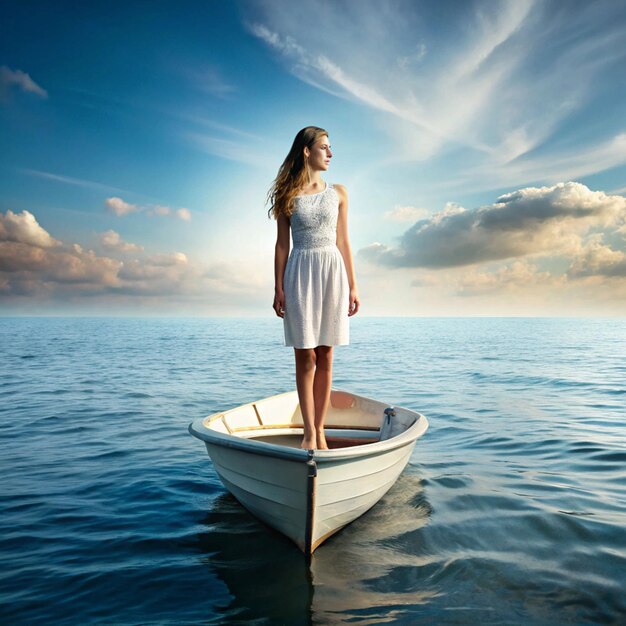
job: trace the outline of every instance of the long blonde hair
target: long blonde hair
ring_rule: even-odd
[[[310,180],[310,171],[304,153],[305,146],[311,149],[317,140],[324,135],[328,135],[327,131],[322,128],[314,126],[307,126],[298,132],[287,156],[280,167],[277,175],[268,193],[268,198],[266,202],[272,203],[268,212],[268,219],[273,216],[276,220],[281,214],[289,218],[293,212],[293,201],[299,190],[305,186]]]

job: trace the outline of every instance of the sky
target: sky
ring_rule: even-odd
[[[333,156],[324,181],[343,184],[348,190],[348,228],[363,316],[625,316],[626,308],[626,3],[615,0],[359,1],[3,2],[0,24],[0,315],[273,316],[275,220],[268,218],[267,193],[299,129],[311,124],[328,130]]]

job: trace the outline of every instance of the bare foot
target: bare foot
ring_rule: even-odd
[[[310,437],[304,437],[302,442],[300,446],[300,448],[305,449],[315,449],[316,447],[316,438],[314,435]]]
[[[316,435],[317,441],[317,445],[318,449],[324,450],[328,450],[329,448],[326,441],[325,434],[323,430],[319,431],[317,431]]]

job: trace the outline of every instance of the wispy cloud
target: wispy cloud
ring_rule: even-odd
[[[107,210],[115,215],[119,217],[138,212],[143,212],[147,215],[152,216],[170,216],[175,217],[183,221],[191,221],[191,213],[188,208],[183,207],[176,209],[162,205],[151,205],[141,206],[127,202],[119,197],[111,197],[106,199],[104,203]]]
[[[263,159],[262,155],[270,140],[264,136],[246,129],[227,124],[192,110],[169,109],[159,108],[159,112],[185,123],[185,128],[177,127],[176,132],[177,136],[190,145],[202,151],[228,160],[250,165],[258,165]],[[266,147],[261,147],[264,143]]]
[[[238,91],[238,88],[231,82],[224,78],[220,69],[215,65],[206,65],[202,68],[185,67],[182,71],[190,82],[198,89],[216,97],[222,99],[226,99],[230,96]]]
[[[404,69],[408,69],[409,66],[416,64],[422,61],[427,52],[427,48],[426,44],[422,42],[416,45],[416,52],[407,56],[401,56],[397,57],[396,61],[399,66]]]
[[[152,215],[163,216],[173,216],[184,221],[191,221],[191,213],[188,209],[183,207],[178,209],[172,209],[169,207],[161,205],[157,205],[150,209],[146,209],[146,214],[152,216]]]
[[[3,64],[0,68],[0,102],[8,99],[11,91],[16,89],[28,93],[33,94],[44,99],[48,99],[48,92],[34,81],[29,74],[21,70],[13,70]]]
[[[414,74],[408,64],[398,63],[397,38],[376,37],[372,45],[363,45],[362,33],[373,28],[362,7],[341,6],[353,28],[334,30],[332,23],[345,23],[343,19],[332,20],[325,33],[315,34],[316,40],[283,15],[277,16],[279,7],[265,4],[266,23],[281,25],[283,34],[272,30],[262,22],[248,23],[249,30],[292,63],[290,70],[300,78],[315,85],[332,86],[331,93],[350,97],[368,106],[391,114],[403,122],[415,126],[428,135],[426,143],[422,142],[416,154],[417,158],[430,156],[448,141],[469,145],[481,151],[489,152],[492,148],[471,132],[458,132],[475,126],[477,113],[501,81],[506,69],[512,69],[516,62],[512,54],[500,60],[495,67],[489,67],[487,62],[495,51],[520,28],[533,4],[532,0],[522,0],[499,5],[498,9],[474,16],[474,24],[461,49],[447,56],[446,65],[442,67],[438,61]],[[379,31],[390,32],[384,17],[392,18],[377,5],[368,8],[381,15]],[[442,42],[436,42],[437,49],[443,46]],[[352,54],[356,48],[359,55]],[[322,48],[325,54],[317,53]],[[319,37],[324,38],[320,46]]]
[[[130,191],[109,185],[85,179],[80,179],[48,172],[24,168],[16,168],[19,172],[52,181],[100,191],[124,193],[131,193]]]
[[[355,79],[325,54],[310,53],[292,37],[288,35],[283,37],[262,24],[252,23],[247,26],[252,33],[293,62],[291,70],[294,74],[306,82],[336,96],[346,98],[352,98],[373,108],[388,112],[417,124],[427,131],[437,135],[439,134],[435,128],[428,127],[413,111],[406,111],[391,100],[387,98],[373,85],[361,80]]]
[[[246,140],[263,141],[267,139],[256,133],[219,122],[206,116],[178,110],[170,110],[158,109],[163,113],[184,121],[200,126],[208,127],[223,134],[239,137]]]
[[[248,141],[235,140],[206,134],[201,132],[194,131],[182,132],[183,137],[204,152],[229,160],[244,164],[258,166],[262,163],[260,148],[252,142]]]
[[[454,176],[432,186],[449,189],[462,189],[466,191],[475,191],[515,185],[519,181],[530,181],[545,182],[568,178],[578,178],[607,170],[626,163],[626,133],[619,133],[613,137],[581,147],[575,150],[555,149],[546,154],[522,157],[500,165],[484,163],[466,168],[464,172],[455,172]],[[621,190],[611,190],[613,194],[623,192],[625,188]]]
[[[246,24],[251,33],[271,48],[296,77],[337,97],[348,98],[374,110],[389,114],[380,122],[398,146],[379,160],[386,165],[396,162],[430,159],[442,151],[461,146],[474,152],[471,159],[473,169],[492,170],[491,187],[523,184],[536,179],[545,161],[550,161],[550,151],[538,152],[567,119],[580,112],[611,83],[602,81],[605,70],[616,67],[626,54],[626,36],[621,8],[614,3],[602,2],[578,5],[575,12],[557,4],[528,0],[506,0],[502,2],[460,3],[448,17],[446,37],[438,37],[412,16],[418,14],[413,3],[334,3],[330,5],[306,2],[301,11],[315,13],[325,25],[321,32],[302,29],[298,17],[272,1],[258,4]],[[622,160],[610,147],[612,139],[581,135],[576,149],[587,158],[561,159],[560,179],[571,179],[608,168]],[[606,142],[606,158],[595,160],[593,143]],[[515,161],[525,155],[523,166]]]

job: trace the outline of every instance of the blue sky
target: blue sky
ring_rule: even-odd
[[[360,2],[230,2],[26,3],[4,4],[0,40],[0,313],[48,315],[272,315],[275,221],[267,219],[266,193],[299,128],[312,124],[328,129],[334,155],[325,180],[345,184],[349,194],[349,230],[364,315],[624,315],[626,311],[626,83],[626,4],[614,1]]]

